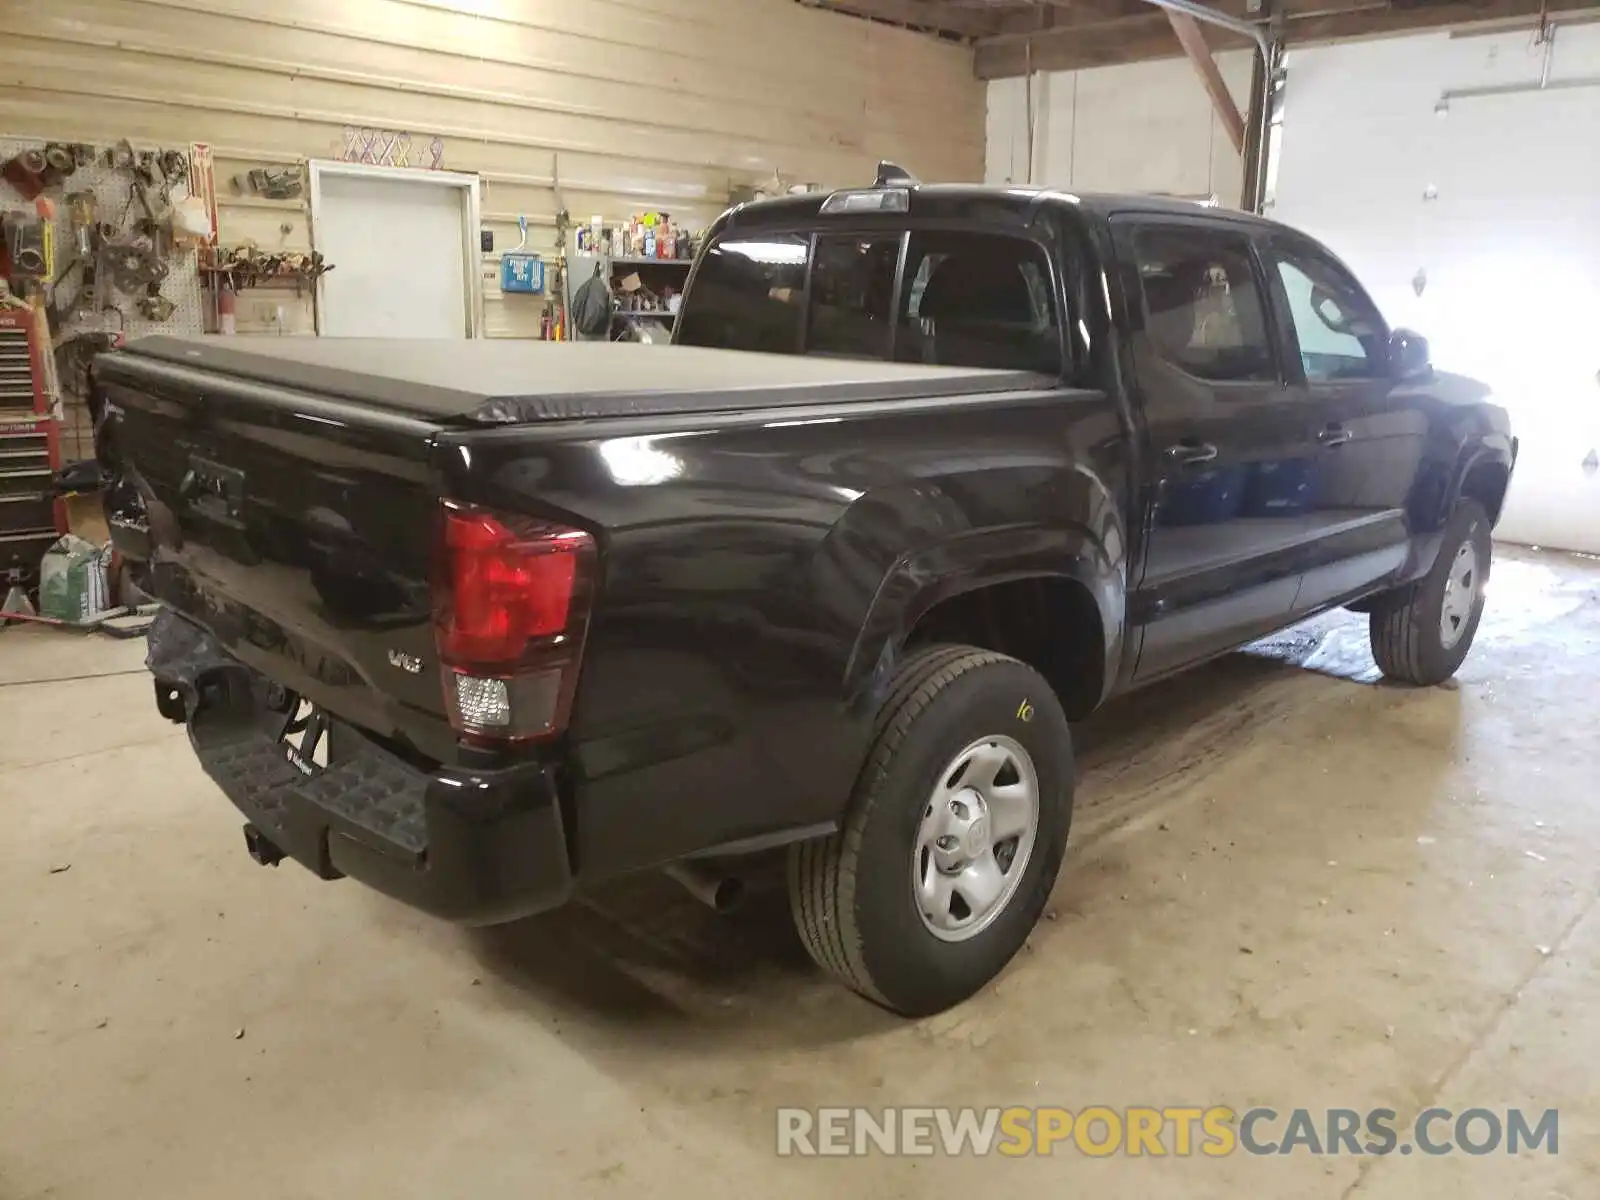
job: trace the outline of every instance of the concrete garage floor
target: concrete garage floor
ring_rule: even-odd
[[[985,995],[936,1020],[902,1023],[826,982],[809,966],[771,889],[735,919],[717,919],[656,878],[609,889],[578,908],[504,929],[473,932],[430,922],[353,884],[324,885],[299,869],[262,870],[245,857],[235,814],[198,771],[181,733],[156,717],[138,645],[10,630],[0,643],[0,1197],[216,1197],[963,1196],[982,1186],[1017,1196],[1576,1199],[1600,1194],[1597,995],[1600,991],[1600,800],[1595,790],[1600,660],[1600,566],[1576,559],[1503,552],[1478,644],[1456,686],[1420,692],[1373,685],[1363,620],[1340,614],[1116,705],[1078,732],[1084,774],[1066,873],[1029,949]],[[1560,1108],[1560,1155],[1511,1158],[1115,1158],[778,1160],[773,1109],[834,1104],[1389,1107],[1409,1118],[1427,1106]]]

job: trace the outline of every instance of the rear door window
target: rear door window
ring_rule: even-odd
[[[794,353],[799,349],[804,305],[809,236],[801,233],[762,233],[744,237],[725,237],[709,248],[696,271],[693,286],[683,305],[677,339],[680,344],[721,347],[737,350]]]
[[[1262,290],[1247,238],[1231,232],[1194,225],[1140,228],[1134,236],[1147,335],[1162,358],[1194,377],[1211,382],[1271,381],[1278,376],[1265,316]]]
[[[898,360],[949,365],[1019,369],[1059,375],[1062,369],[1061,322],[1043,248],[1018,237],[968,232],[918,232],[911,236],[906,265],[906,285],[899,316],[895,355]]]

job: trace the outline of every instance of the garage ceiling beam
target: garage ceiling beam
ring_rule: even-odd
[[[1052,29],[1089,24],[1144,14],[1149,10],[1143,0],[1063,0],[1063,2],[1025,6],[1009,6],[999,12],[997,36],[1026,36]]]
[[[1283,37],[1288,46],[1451,27],[1538,19],[1542,9],[1553,19],[1570,13],[1600,11],[1600,0],[1467,0],[1284,0],[1280,7]],[[1031,42],[1034,70],[1064,70],[1173,57],[1183,53],[1165,16],[1141,2],[1142,11],[1126,17],[1089,18],[1090,9],[1061,23],[1031,37],[1014,31],[980,39],[974,68],[981,79],[1023,75],[1027,68],[1026,43]],[[1202,37],[1210,50],[1248,48],[1249,41],[1224,30],[1202,25]],[[1225,0],[1212,6],[1233,16],[1248,17],[1244,0]]]
[[[1600,6],[1600,0],[1433,0],[1398,0],[1390,6],[1380,9],[1359,9],[1348,12],[1325,12],[1287,23],[1286,37],[1296,44],[1491,22],[1509,22],[1536,19],[1543,13],[1552,18],[1576,12],[1594,13]]]
[[[1236,151],[1242,154],[1244,150],[1245,123],[1244,118],[1227,87],[1210,47],[1206,41],[1198,21],[1192,15],[1168,9],[1166,15],[1179,43],[1200,77],[1214,108]]]
[[[943,0],[798,0],[805,6],[846,15],[882,21],[904,27],[946,33],[968,38],[976,38],[995,33],[998,29],[999,13],[964,6]]]
[[[1171,26],[1163,13],[1146,5],[1143,13],[1131,17],[1062,27],[1029,39],[1019,37],[983,39],[977,45],[974,68],[980,80],[1025,75],[1028,64],[1027,44],[1031,41],[1033,70],[1067,70],[1176,56],[1183,52],[1173,38]],[[1208,29],[1202,31],[1205,41],[1213,48],[1248,47],[1249,41],[1220,30]]]

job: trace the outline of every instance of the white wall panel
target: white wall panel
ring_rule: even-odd
[[[1223,204],[1237,204],[1241,190],[1240,161],[1191,63],[1179,58],[1075,71],[1038,73],[1033,80],[1035,119],[1034,183],[1086,191],[1154,192],[1181,195],[1215,195]],[[990,182],[1027,181],[1027,116],[1025,80],[1008,77],[988,84],[986,127],[986,177]],[[1242,111],[1247,107],[1252,59],[1250,52],[1225,52],[1216,57],[1223,76]]]
[[[1600,86],[1562,86],[1600,76],[1600,26],[1558,27],[1549,62],[1549,91],[1537,90],[1546,56],[1529,31],[1458,37],[1436,34],[1291,52],[1273,215],[1323,238],[1360,274],[1391,323],[1413,327],[1430,338],[1436,365],[1485,380],[1511,412],[1523,451],[1500,534],[1508,539],[1600,552],[1600,472],[1587,464],[1600,449],[1600,341],[1594,334],[1600,288]],[[1446,91],[1521,84],[1528,88],[1515,94],[1455,98],[1439,111]]]

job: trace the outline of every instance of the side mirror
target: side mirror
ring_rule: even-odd
[[[1396,378],[1407,379],[1427,374],[1431,371],[1430,349],[1427,339],[1416,333],[1405,329],[1397,329],[1392,332],[1389,345],[1391,365]]]

